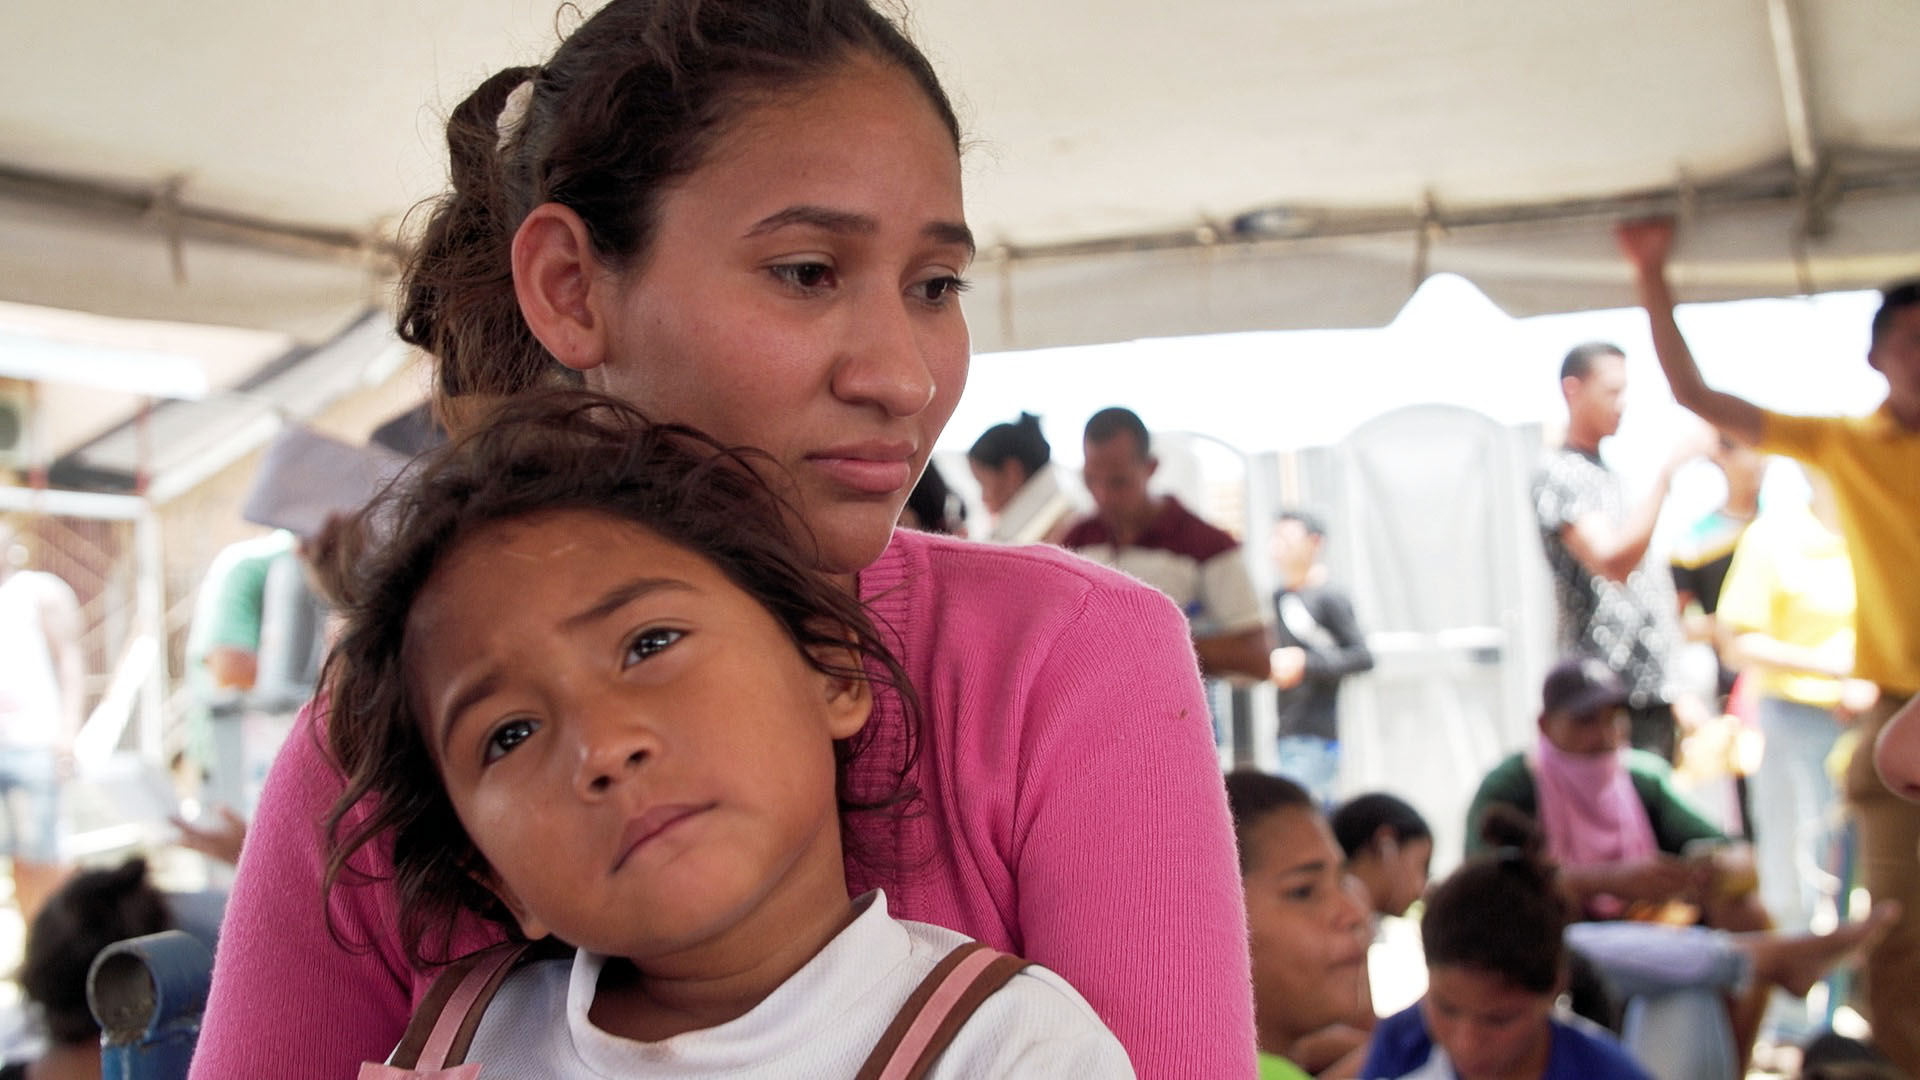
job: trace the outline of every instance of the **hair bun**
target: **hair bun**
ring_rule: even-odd
[[[1525,873],[1542,881],[1551,880],[1555,870],[1546,857],[1544,836],[1533,819],[1512,806],[1496,803],[1481,818],[1480,829],[1481,840],[1492,849],[1490,853],[1503,865]]]
[[[145,884],[148,871],[148,865],[144,858],[136,855],[128,859],[121,865],[111,870],[105,882],[117,892],[123,893],[135,891]]]
[[[455,193],[492,200],[497,198],[498,180],[496,164],[499,151],[506,141],[503,132],[505,122],[522,127],[526,119],[525,108],[516,119],[505,116],[509,100],[519,91],[523,101],[530,106],[531,90],[521,91],[522,86],[530,87],[540,68],[519,66],[502,69],[487,79],[454,109],[447,126],[450,178]]]

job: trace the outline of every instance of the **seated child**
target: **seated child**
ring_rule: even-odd
[[[1365,887],[1376,915],[1402,917],[1426,890],[1434,843],[1431,828],[1421,814],[1409,803],[1389,793],[1375,792],[1354,797],[1332,812],[1330,825],[1347,859],[1346,870]]]
[[[1240,852],[1252,949],[1256,1020],[1262,1080],[1302,1080],[1310,1074],[1326,1078],[1353,1077],[1367,1036],[1354,1021],[1372,1016],[1367,996],[1366,967],[1370,928],[1364,903],[1344,875],[1342,854],[1310,793],[1292,781],[1246,769],[1228,775],[1227,792]]]
[[[54,892],[36,914],[28,931],[19,982],[31,1012],[46,1036],[46,1045],[36,1061],[0,1068],[0,1080],[97,1080],[101,1075],[101,1030],[87,1002],[87,980],[94,958],[111,944],[172,928],[176,923],[165,896],[149,882],[145,860],[136,857],[115,868],[77,872]]]
[[[1825,972],[1882,935],[1898,905],[1882,903],[1869,919],[1820,934],[1730,933],[1702,928],[1635,922],[1574,922],[1566,928],[1573,1008],[1582,1012],[1583,990],[1589,1003],[1584,1015],[1618,1025],[1620,1004],[1626,1005],[1621,1042],[1635,1060],[1659,1075],[1696,1078],[1737,1077],[1739,1051],[1723,999],[1748,987],[1778,987],[1799,997]],[[1332,825],[1348,856],[1348,871],[1369,887],[1376,914],[1403,914],[1425,884],[1425,862],[1430,846],[1430,829],[1416,809],[1389,794],[1359,795],[1334,813]]]
[[[1536,834],[1527,834],[1525,847],[1507,847],[1470,859],[1428,895],[1421,928],[1430,982],[1423,1001],[1378,1023],[1361,1075],[1372,1080],[1652,1080],[1604,1030],[1578,1018],[1556,1014],[1556,1001],[1567,981],[1567,951],[1562,937],[1572,915]]]
[[[430,1075],[465,1058],[489,1076],[852,1077],[882,1061],[933,1062],[929,1077],[1131,1077],[1127,1055],[1082,998],[1055,973],[998,956],[943,928],[889,919],[885,895],[847,896],[841,815],[909,812],[912,792],[900,790],[912,749],[861,739],[877,691],[914,696],[860,603],[820,572],[768,482],[773,465],[593,395],[566,392],[512,402],[471,438],[434,456],[388,501],[387,538],[354,579],[346,627],[329,666],[330,750],[350,781],[330,820],[329,890],[345,886],[352,854],[371,842],[392,844],[401,923],[417,963],[428,963],[428,940],[450,941],[461,909],[497,920],[520,941],[566,943],[458,967],[435,987],[389,1064],[365,1066],[362,1077]],[[896,1020],[939,968],[937,1004],[966,988],[979,1003],[946,1044]],[[459,989],[478,993],[477,1010],[435,1008]],[[910,872],[906,852],[854,851]],[[447,1031],[479,1010],[469,1048]],[[507,972],[488,1005],[488,974]],[[983,968],[1006,981],[968,983]]]

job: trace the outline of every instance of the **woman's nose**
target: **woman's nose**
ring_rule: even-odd
[[[846,344],[833,375],[833,393],[849,403],[878,405],[891,417],[916,416],[932,403],[938,384],[912,311],[908,307],[912,300],[876,289],[877,296],[852,308],[845,326]]]

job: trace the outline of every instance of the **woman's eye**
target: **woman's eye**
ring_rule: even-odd
[[[829,265],[821,262],[805,262],[799,263],[774,265],[769,271],[788,284],[804,291],[810,291],[830,287],[835,283],[834,269]]]
[[[1318,887],[1312,883],[1308,883],[1287,888],[1282,895],[1289,900],[1303,902],[1313,900]]]
[[[538,728],[537,722],[525,719],[516,719],[503,724],[490,735],[485,746],[484,760],[489,763],[497,760],[514,749],[532,735]]]
[[[636,634],[629,643],[626,656],[627,665],[634,664],[658,654],[685,636],[684,631],[669,629],[649,629]]]
[[[941,305],[953,299],[970,288],[970,283],[964,279],[957,276],[948,275],[930,279],[915,286],[915,290],[919,299],[930,304]]]

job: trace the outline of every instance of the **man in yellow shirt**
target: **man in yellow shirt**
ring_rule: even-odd
[[[1897,925],[1867,957],[1867,1006],[1876,1044],[1908,1073],[1920,1075],[1920,936],[1920,809],[1895,797],[1875,773],[1871,753],[1880,728],[1920,687],[1920,526],[1920,280],[1889,287],[1874,318],[1868,362],[1889,381],[1888,398],[1871,416],[1853,418],[1802,417],[1771,412],[1706,385],[1677,325],[1665,272],[1674,232],[1670,220],[1623,224],[1618,231],[1619,244],[1634,270],[1641,301],[1648,313],[1656,351],[1677,400],[1729,436],[1763,451],[1791,456],[1822,471],[1832,485],[1856,581],[1854,675],[1879,686],[1879,701],[1861,717],[1860,750],[1850,763],[1844,787],[1858,824],[1862,876],[1874,899],[1897,898],[1905,908]]]

